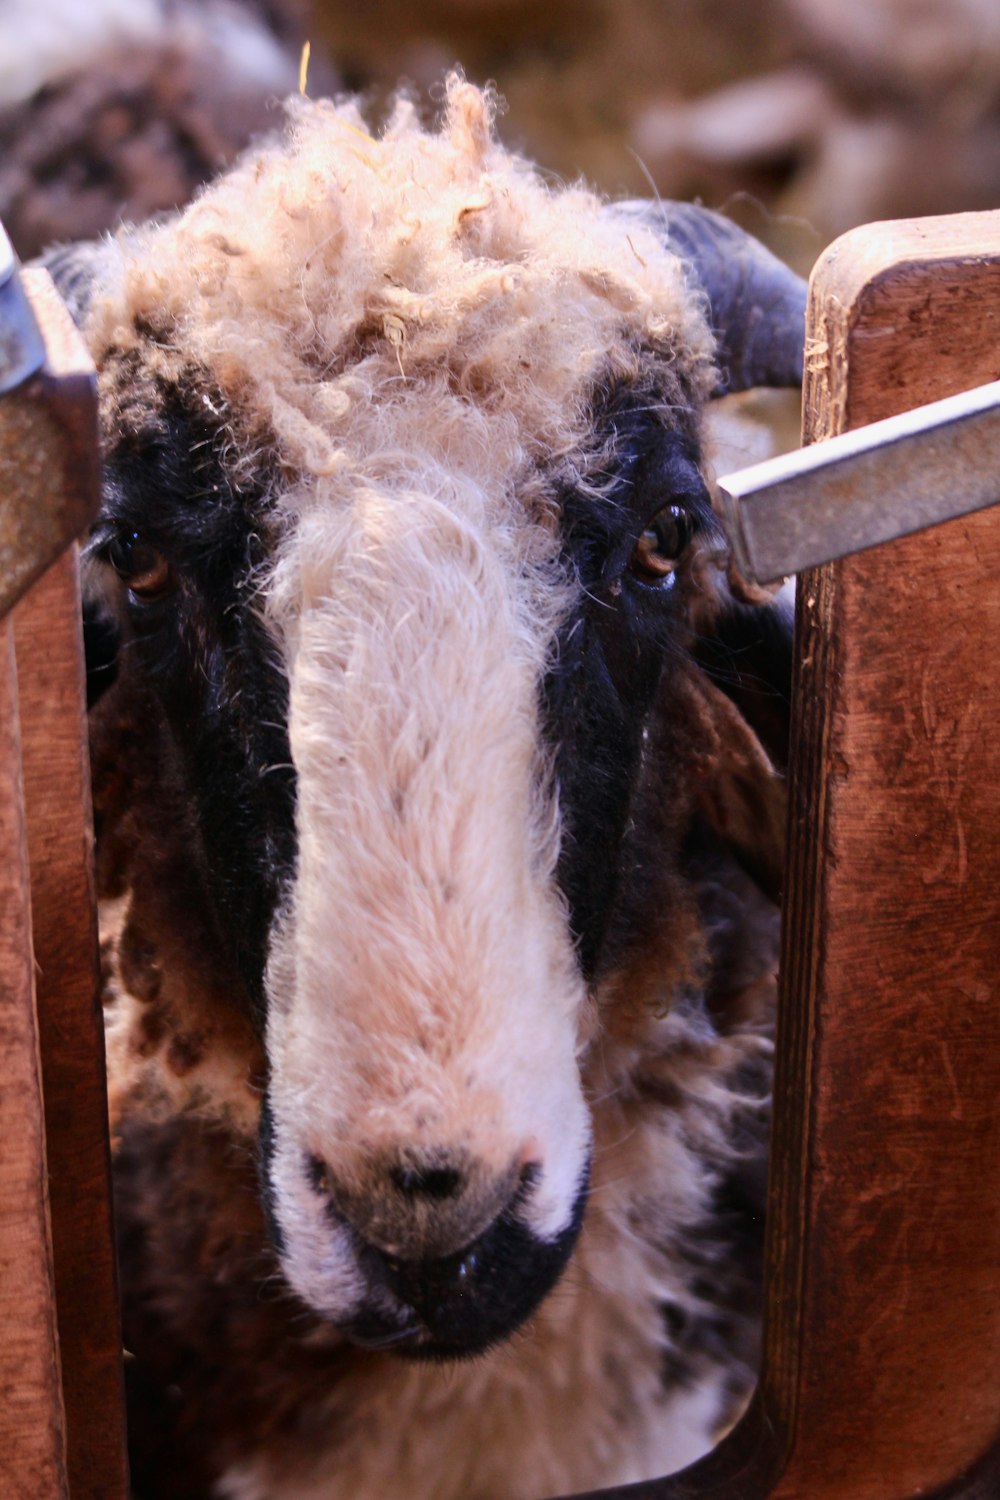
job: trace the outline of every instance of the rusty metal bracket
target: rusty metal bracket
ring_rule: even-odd
[[[83,343],[47,272],[35,269],[20,273],[6,236],[0,229],[0,618],[91,522],[99,505],[99,480],[96,373]]]
[[[42,367],[45,357],[45,346],[20,280],[16,258],[6,233],[0,224],[0,396],[16,388]]]
[[[724,476],[718,485],[726,528],[740,569],[752,580],[768,582],[990,506],[1000,502],[1000,380],[924,406]]]

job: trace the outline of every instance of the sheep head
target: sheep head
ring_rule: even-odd
[[[453,79],[441,131],[426,133],[404,103],[377,141],[351,106],[296,101],[286,139],[253,152],[179,217],[50,260],[100,365],[106,454],[105,506],[89,549],[89,590],[118,631],[117,682],[95,708],[95,757],[105,890],[130,893],[116,945],[119,985],[146,1002],[143,1043],[201,1106],[251,1116],[258,1092],[262,1192],[284,1274],[304,1301],[360,1343],[426,1358],[472,1355],[511,1333],[554,1284],[570,1256],[586,1206],[594,1108],[585,1072],[597,1040],[635,1051],[648,1024],[705,979],[707,948],[687,866],[703,829],[774,869],[777,773],[748,716],[709,677],[705,653],[752,654],[768,637],[767,610],[734,600],[700,454],[700,412],[716,386],[795,378],[801,354],[802,287],[759,248],[708,214],[668,208],[608,207],[582,188],[552,188],[492,139],[489,99]]]

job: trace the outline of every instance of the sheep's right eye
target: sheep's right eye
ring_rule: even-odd
[[[107,545],[106,557],[134,596],[144,600],[152,600],[163,596],[173,588],[175,581],[172,568],[162,554],[137,531],[117,533]]]
[[[639,536],[630,560],[630,573],[643,583],[664,588],[672,586],[678,561],[690,543],[694,533],[694,520],[686,507],[672,502],[657,512]]]

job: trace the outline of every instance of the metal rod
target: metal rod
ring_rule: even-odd
[[[1000,501],[1000,384],[999,380],[722,477],[718,485],[726,528],[740,568],[752,579],[765,583],[987,507]]]
[[[18,264],[8,237],[0,223],[0,396],[18,387],[42,367],[45,357],[45,346],[22,286],[18,272]]]

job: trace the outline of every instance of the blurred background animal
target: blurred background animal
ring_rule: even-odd
[[[232,161],[253,136],[276,126],[275,102],[297,87],[300,51],[305,37],[302,13],[289,0],[99,0],[82,6],[73,0],[2,0],[0,7],[0,217],[20,257],[28,259],[56,241],[94,236],[124,221],[141,221],[187,202],[199,186]],[[318,53],[313,76],[329,85],[335,81]]]
[[[869,219],[992,207],[1000,198],[1000,12],[992,0],[573,0],[433,0],[370,0],[363,8],[338,0],[108,0],[84,8],[65,0],[0,0],[0,213],[20,254],[27,257],[58,238],[78,237],[179,204],[258,130],[276,123],[268,105],[297,85],[301,44],[311,38],[310,92],[329,93],[338,85],[365,92],[376,109],[404,82],[423,95],[438,89],[445,70],[459,60],[472,80],[494,79],[507,105],[498,122],[502,138],[569,180],[580,174],[612,196],[658,190],[665,198],[699,198],[730,213],[804,272],[831,237]]]

